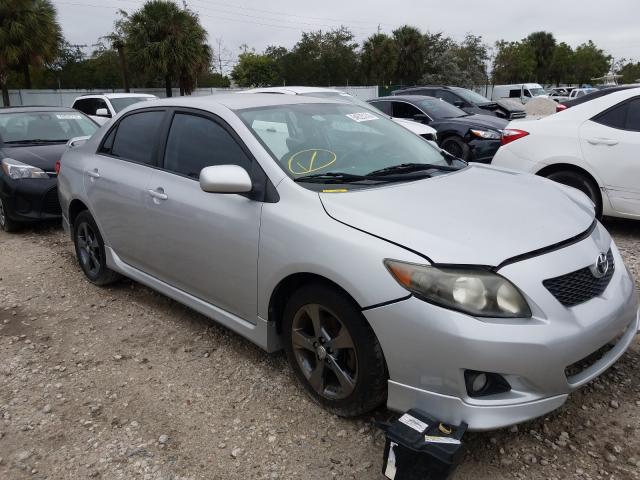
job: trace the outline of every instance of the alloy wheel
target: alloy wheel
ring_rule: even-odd
[[[293,320],[291,338],[294,356],[305,377],[315,392],[328,399],[335,400],[344,399],[353,393],[357,382],[358,368],[355,346],[350,334],[343,322],[333,312],[319,304],[308,304],[301,307],[295,315]]]
[[[101,267],[101,255],[98,237],[90,224],[84,222],[79,225],[77,233],[77,246],[81,263],[86,272],[91,276],[97,276]]]

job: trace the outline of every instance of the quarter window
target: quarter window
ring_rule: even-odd
[[[423,113],[419,109],[407,103],[403,102],[393,102],[393,117],[409,119],[413,119],[417,115]]]
[[[622,129],[626,128],[626,120],[629,103],[623,103],[601,114],[594,118],[594,121],[603,125],[618,129]]]
[[[119,123],[117,129],[110,152],[105,148],[109,142],[110,138],[104,143],[101,151],[118,157],[145,164],[154,165],[154,148],[158,143],[161,125],[165,112],[163,111],[146,111],[125,116]]]
[[[165,169],[193,178],[198,179],[202,169],[209,166],[233,164],[249,170],[251,162],[240,146],[228,132],[219,124],[207,118],[195,115],[178,113],[174,117],[170,130],[165,153]]]
[[[640,97],[628,103],[627,120],[627,124],[626,128],[633,131],[640,132]]]

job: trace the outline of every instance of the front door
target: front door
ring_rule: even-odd
[[[580,140],[584,158],[598,174],[603,182],[612,205],[613,209],[622,214],[640,216],[640,96],[636,98],[622,102],[591,119],[583,123],[580,129]]]
[[[144,268],[146,272],[177,288],[253,323],[256,323],[257,301],[257,267],[260,219],[262,203],[251,199],[246,195],[206,193],[199,188],[199,172],[206,166],[229,164],[239,165],[251,172],[253,161],[242,148],[240,142],[222,121],[209,115],[177,110],[173,116],[165,148],[163,168],[154,171],[147,193],[150,203],[147,220],[149,260]]]

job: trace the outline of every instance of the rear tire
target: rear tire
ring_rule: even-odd
[[[4,201],[0,197],[0,230],[10,233],[16,232],[19,228],[19,224],[9,218],[7,209],[6,209]]]
[[[73,224],[73,236],[76,253],[80,266],[88,280],[98,286],[105,286],[115,282],[120,279],[120,275],[107,267],[105,253],[104,242],[96,223],[89,211],[85,210],[80,213],[76,218]]]
[[[602,198],[598,186],[590,178],[583,174],[570,170],[560,170],[546,175],[546,178],[565,185],[578,189],[587,195],[595,205],[596,216],[599,220],[602,216]]]
[[[461,137],[457,136],[451,136],[446,138],[442,141],[441,148],[456,157],[464,160],[469,161],[470,154],[470,150],[469,146],[465,143]]]
[[[283,328],[286,354],[291,368],[312,399],[328,410],[340,416],[349,417],[361,415],[374,409],[386,401],[388,375],[381,347],[373,331],[353,301],[338,290],[322,284],[312,284],[303,287],[294,293],[284,309]]]

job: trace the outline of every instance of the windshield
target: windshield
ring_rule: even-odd
[[[434,98],[426,98],[414,102],[421,107],[432,119],[453,118],[467,116],[468,114],[461,109],[442,100]]]
[[[116,113],[118,113],[125,108],[138,102],[154,100],[154,97],[137,97],[127,97],[111,98],[109,99]]]
[[[318,92],[304,93],[300,95],[318,98],[329,98],[333,99],[342,100],[353,104],[374,112],[378,114],[382,113],[380,111],[371,105],[363,101],[358,98],[346,93],[340,92],[332,92],[320,91]]]
[[[491,103],[491,100],[473,91],[466,89],[457,87],[450,89],[454,91],[465,100],[470,103],[475,104],[482,104]]]
[[[542,88],[528,88],[529,91],[533,97],[545,95],[548,93]]]
[[[380,114],[374,114],[371,110],[348,104],[292,104],[241,110],[237,112],[239,116],[252,132],[261,142],[288,176],[295,179],[304,176],[329,173],[333,174],[366,175],[376,170],[407,163],[429,164],[446,166],[450,164],[446,156],[425,140],[393,122]]]
[[[25,143],[42,141],[49,142],[65,142],[74,137],[92,135],[99,127],[87,117],[79,112],[69,111],[59,112],[39,112],[17,113],[6,113],[0,114],[0,140],[5,143]]]

